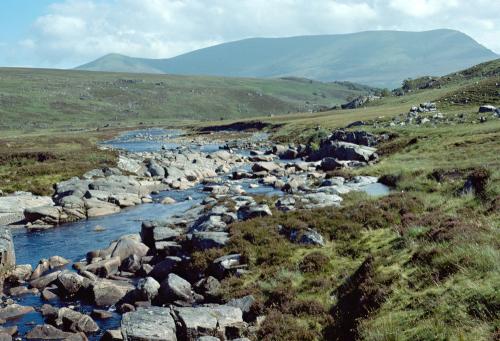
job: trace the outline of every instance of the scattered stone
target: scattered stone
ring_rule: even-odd
[[[161,284],[160,292],[163,298],[169,301],[181,300],[182,301],[191,301],[192,297],[191,284],[187,281],[179,276],[173,273],[171,273]]]
[[[176,341],[176,325],[172,316],[170,308],[154,307],[137,309],[135,312],[130,312],[123,315],[121,323],[121,332],[125,341],[144,341],[149,340]]]

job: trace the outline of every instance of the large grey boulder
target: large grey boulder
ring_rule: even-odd
[[[479,109],[479,113],[482,113],[495,112],[497,108],[495,106],[491,105],[481,105]]]
[[[60,223],[62,211],[62,208],[58,206],[41,206],[37,207],[33,207],[25,209],[24,214],[25,218],[27,222],[40,222],[46,224],[52,225],[56,225]]]
[[[82,340],[84,339],[78,334],[63,331],[51,325],[46,324],[42,325],[37,325],[30,331],[25,335],[26,339],[31,340],[73,340],[71,341]]]
[[[252,167],[252,171],[255,172],[272,172],[277,170],[281,168],[280,165],[275,162],[256,162]]]
[[[187,340],[195,339],[200,336],[214,334],[220,331],[224,336],[226,332],[226,328],[243,324],[242,312],[239,308],[226,305],[209,305],[211,306],[193,307],[186,307],[174,308],[179,324],[178,334]]]
[[[27,192],[17,192],[13,194],[5,196],[0,196],[0,225],[6,225],[18,222],[24,219],[24,213],[25,209],[43,206],[49,206],[53,205],[52,198],[44,196],[36,196],[31,193]]]
[[[106,202],[96,199],[85,199],[84,201],[87,212],[87,216],[88,218],[101,216],[108,215],[119,212],[120,211],[120,207],[112,203]]]
[[[7,320],[16,319],[24,315],[25,315],[34,311],[34,308],[29,306],[23,306],[16,304],[12,304],[10,305],[5,306],[7,307],[0,308],[0,319],[3,320]]]
[[[337,130],[332,133],[329,139],[332,141],[339,141],[351,143],[359,145],[370,146],[374,146],[378,143],[378,139],[376,135],[369,133],[365,131],[353,131]]]
[[[92,290],[95,304],[100,307],[111,306],[119,302],[130,292],[136,288],[133,285],[127,282],[123,281],[119,281],[103,279],[100,279],[92,285]]]
[[[119,268],[121,264],[121,258],[118,256],[110,258],[90,264],[85,267],[85,270],[95,274],[101,277],[107,277],[118,272]]]
[[[58,276],[61,272],[62,271],[55,271],[57,272],[53,272],[46,275],[33,280],[29,283],[32,288],[42,289],[48,286],[56,281]]]
[[[178,300],[185,301],[192,301],[192,293],[191,284],[187,281],[179,276],[171,272],[167,277],[161,284],[160,292],[163,298],[169,301],[174,301]]]
[[[164,178],[165,176],[165,168],[157,163],[156,161],[152,160],[151,160],[148,165],[148,170],[151,175],[151,176],[155,177]]]
[[[150,307],[148,308],[140,308],[133,312],[129,312],[123,315],[121,323],[121,330],[124,341],[176,341],[176,325],[172,316],[170,308],[154,307]]]
[[[151,248],[154,248],[155,243],[161,241],[171,241],[175,239],[181,235],[181,232],[174,228],[170,226],[164,225],[159,222],[151,221],[143,221],[141,228],[141,234],[142,242]]]
[[[148,275],[156,279],[157,281],[162,282],[178,265],[182,261],[181,258],[173,256],[167,256],[164,260],[156,264]]]
[[[125,236],[120,238],[117,243],[110,257],[118,257],[122,261],[130,256],[135,255],[142,257],[148,253],[149,249],[146,245],[137,240],[139,237],[135,239],[129,236]]]
[[[73,296],[79,293],[82,288],[86,288],[90,286],[90,280],[74,272],[66,270],[61,272],[57,277],[56,283],[60,291],[67,296]]]

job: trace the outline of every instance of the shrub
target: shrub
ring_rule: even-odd
[[[329,262],[329,258],[321,252],[312,252],[304,257],[301,261],[299,265],[300,271],[305,273],[320,272],[326,267]]]

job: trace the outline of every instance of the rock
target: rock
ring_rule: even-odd
[[[0,273],[0,277],[2,277],[10,271],[14,269],[16,265],[16,261],[14,245],[11,232],[8,228],[1,227],[0,230]]]
[[[292,230],[290,234],[290,240],[297,243],[301,244],[312,245],[324,246],[325,244],[323,236],[320,234],[315,230],[308,228],[307,230],[303,231]]]
[[[93,284],[92,289],[95,304],[100,307],[111,306],[117,303],[123,299],[128,293],[136,288],[128,282],[112,280],[102,279]]]
[[[241,258],[241,254],[230,254],[218,258],[213,261],[212,265],[214,276],[220,279],[224,277],[228,274],[234,272],[239,269],[245,268],[246,266],[240,263]]]
[[[273,162],[256,162],[252,167],[252,171],[255,172],[272,172],[279,169],[280,167],[277,163]]]
[[[107,330],[103,335],[100,341],[122,341],[123,339],[122,331],[120,330]]]
[[[201,279],[201,280],[197,282],[195,286],[197,291],[205,297],[206,299],[211,300],[218,300],[221,294],[221,286],[220,282],[214,277],[210,276],[209,277]]]
[[[148,277],[144,279],[141,279],[138,283],[137,288],[140,294],[143,299],[149,301],[153,301],[158,295],[160,288],[160,283],[157,281],[152,277]]]
[[[484,113],[495,112],[497,108],[491,105],[481,105],[478,112],[480,113]]]
[[[19,287],[11,287],[8,291],[9,295],[12,296],[19,296],[26,295],[28,294],[35,295],[39,294],[39,290],[35,288],[29,289],[27,287],[21,286],[17,286]]]
[[[318,192],[316,193],[310,193],[303,195],[298,198],[302,203],[303,207],[308,209],[325,207],[332,206],[339,206],[342,199],[341,197],[335,194],[330,194],[322,192]]]
[[[176,203],[176,200],[170,197],[166,197],[162,199],[160,203],[166,205],[168,205]]]
[[[114,204],[120,207],[120,208],[131,207],[142,203],[141,199],[140,198],[137,194],[133,193],[118,193],[110,196],[108,200],[109,202]]]
[[[95,274],[101,277],[107,277],[110,275],[117,273],[121,264],[121,260],[119,256],[103,260],[86,266],[85,270]]]
[[[188,307],[174,308],[180,324],[178,334],[184,339],[190,340],[203,335],[204,334],[213,334],[219,331],[225,334],[226,328],[240,324],[243,322],[241,309],[225,305],[209,305],[211,306],[195,307]]]
[[[87,211],[87,217],[89,218],[103,216],[112,214],[120,211],[120,207],[114,204],[93,199],[86,199],[85,204]]]
[[[45,324],[43,325],[37,325],[30,331],[26,335],[26,339],[31,340],[66,340],[71,339],[76,335],[73,333],[65,332],[51,325]]]
[[[140,308],[134,312],[130,312],[123,315],[121,323],[121,332],[125,341],[149,341],[153,340],[160,341],[176,341],[176,325],[172,316],[170,308],[154,307],[147,308]]]
[[[65,307],[59,309],[58,314],[58,318],[62,321],[64,326],[69,330],[73,332],[77,332],[90,333],[98,331],[99,327],[91,317],[87,315],[81,313]]]
[[[295,206],[296,200],[291,196],[285,196],[287,197],[283,197],[278,200],[275,205],[279,210],[284,211],[290,211],[295,210]]]
[[[212,248],[219,248],[225,246],[229,241],[229,234],[226,232],[196,232],[192,234],[191,242],[195,249],[204,250]]]
[[[174,270],[181,261],[182,260],[178,257],[168,256],[162,261],[154,266],[152,270],[149,274],[152,277],[158,281],[161,282]]]
[[[57,300],[59,297],[52,291],[47,288],[44,288],[41,295],[44,301],[50,301]]]
[[[15,319],[35,311],[33,307],[27,306],[23,306],[16,304],[12,304],[10,305],[5,306],[7,307],[0,308],[0,319],[4,320],[8,320]]]
[[[134,239],[126,236],[119,239],[110,257],[118,257],[122,261],[128,257],[132,255],[136,255],[140,257],[144,256],[148,253],[149,249],[146,245]],[[136,239],[141,239],[138,235]]]
[[[146,221],[142,223],[141,230],[141,237],[144,244],[151,248],[154,248],[156,242],[161,241],[169,241],[174,240],[182,234],[179,231],[168,226],[162,226],[157,222]]]
[[[190,232],[200,231],[211,232],[223,232],[227,230],[227,224],[223,220],[221,216],[217,215],[209,214],[205,214],[200,217],[193,225],[190,229]]]
[[[339,141],[346,142],[359,145],[370,146],[375,146],[378,142],[378,138],[374,135],[365,131],[355,131],[335,130],[329,138],[332,141]]]
[[[33,280],[39,278],[47,272],[49,271],[50,267],[49,261],[46,259],[41,259],[35,269],[31,275],[30,280]]]
[[[62,208],[57,206],[52,206],[50,205],[48,206],[33,207],[25,209],[24,214],[25,218],[27,222],[34,222],[38,221],[46,224],[53,225],[58,225],[61,220]]]
[[[105,319],[109,319],[113,317],[113,313],[109,311],[106,310],[94,309],[92,312],[91,316],[96,319],[104,320]]]
[[[139,271],[141,267],[141,257],[138,256],[134,254],[128,257],[124,260],[122,261],[121,268],[120,266],[121,271],[127,271],[125,272],[135,273]]]
[[[285,151],[281,153],[278,155],[280,159],[287,160],[292,160],[298,158],[299,154],[299,152],[295,149],[290,148]]]
[[[58,256],[53,256],[48,259],[49,264],[49,268],[52,270],[66,265],[70,263],[70,261],[62,257]]]
[[[265,204],[260,204],[262,205],[249,205],[243,206],[239,208],[237,213],[239,218],[243,220],[246,220],[258,217],[272,216],[272,213],[269,207]]]
[[[152,160],[151,160],[148,165],[148,170],[152,177],[156,177],[163,178],[165,177],[165,168],[164,168],[157,163],[156,161]]]
[[[57,271],[41,277],[31,281],[30,284],[31,287],[39,289],[42,289],[48,286],[57,280],[58,275],[62,272],[61,271]]]
[[[345,165],[344,164],[339,162],[338,160],[332,157],[326,157],[321,161],[320,168],[322,171],[326,172],[341,168]]]
[[[196,337],[196,341],[220,341],[220,339],[216,337],[210,336],[208,336],[204,335],[206,336],[201,336],[197,338]]]
[[[56,283],[59,288],[60,292],[64,293],[64,295],[69,296],[73,296],[78,294],[82,288],[87,288],[90,284],[90,280],[87,279],[74,272],[66,270],[61,272],[57,277]]]
[[[250,315],[252,306],[256,300],[255,300],[254,296],[250,295],[248,295],[237,299],[233,299],[229,301],[228,301],[227,305],[239,308],[242,312],[245,320],[249,320],[253,319],[253,317],[248,315]]]
[[[187,281],[174,273],[170,273],[166,279],[161,283],[160,291],[163,298],[169,301],[181,300],[182,301],[191,301],[192,297],[191,284]]]
[[[14,270],[10,272],[9,279],[10,282],[18,283],[26,281],[29,279],[32,273],[32,266],[29,264],[25,264],[23,265],[19,265],[15,266]]]
[[[24,219],[24,211],[29,208],[33,208],[43,206],[49,206],[54,204],[51,197],[40,196],[36,196],[31,193],[27,192],[17,192],[11,195],[0,196],[0,225],[8,225],[12,223],[16,223]]]

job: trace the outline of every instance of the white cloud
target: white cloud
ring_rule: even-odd
[[[17,50],[10,63],[58,67],[71,67],[91,60],[111,52],[150,58],[164,58],[222,42],[257,36],[284,36],[314,34],[329,34],[378,29],[421,30],[440,28],[451,28],[463,31],[494,50],[500,53],[500,25],[498,19],[500,15],[500,1],[483,0],[385,0],[169,0],[65,0],[49,6],[45,14],[36,19],[29,34],[16,45]],[[0,58],[0,63],[9,63],[8,55]]]

